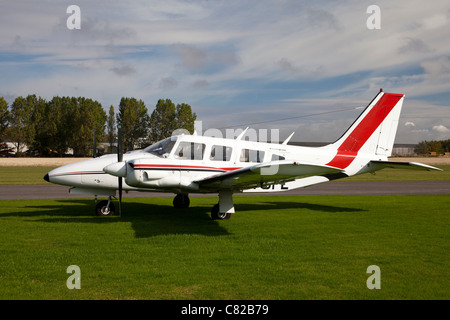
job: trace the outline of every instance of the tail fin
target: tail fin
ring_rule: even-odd
[[[343,169],[349,166],[357,155],[362,153],[386,157],[391,155],[401,110],[404,98],[404,94],[384,93],[381,89],[378,94],[345,133],[342,137],[330,146],[337,149],[337,154],[327,165]]]

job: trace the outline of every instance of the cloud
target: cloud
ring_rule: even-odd
[[[294,66],[292,62],[285,58],[283,58],[276,62],[276,64],[279,68],[280,66],[280,69],[288,73],[293,74],[297,73],[299,70]]]
[[[176,87],[177,87],[178,83],[174,78],[170,77],[165,77],[160,80],[158,88],[164,91],[172,89]]]
[[[192,72],[203,73],[216,72],[239,63],[239,59],[235,53],[229,48],[209,48],[201,49],[194,45],[182,44],[181,43],[172,45],[173,51],[181,59],[181,66],[185,69]]]
[[[398,52],[403,54],[416,53],[427,53],[432,51],[424,41],[420,39],[409,37],[405,38],[405,39],[407,43],[401,47],[399,48]]]
[[[425,61],[420,64],[426,73],[432,76],[435,76],[446,75],[450,73],[450,60],[449,58],[444,56],[445,57],[439,57],[436,59],[429,60]]]
[[[195,89],[202,89],[208,87],[210,85],[208,81],[206,80],[197,80],[192,83],[191,87]]]
[[[122,65],[124,66],[115,67],[108,69],[117,75],[122,76],[127,76],[132,75],[136,73],[136,69],[128,65]]]
[[[341,27],[336,17],[331,13],[325,10],[321,9],[316,9],[312,8],[314,9],[309,9],[307,12],[307,20],[309,25],[313,27],[321,28],[325,28],[332,29],[337,31],[341,29]]]
[[[427,17],[423,20],[422,24],[425,29],[430,30],[439,28],[444,27],[448,24],[448,19],[446,15],[442,13],[439,13],[432,16],[428,17]]]
[[[409,126],[413,127],[416,125],[412,122],[407,122],[403,125],[405,126]]]
[[[443,125],[436,125],[438,126],[433,126],[432,130],[440,133],[450,133],[450,129],[449,129]]]
[[[450,48],[448,44],[449,13],[447,0],[435,0],[431,6],[420,0],[412,0],[408,3],[380,0],[377,4],[381,9],[381,30],[368,30],[366,24],[368,3],[356,5],[351,1],[324,1],[319,4],[298,0],[198,1],[142,1],[120,2],[78,0],[81,11],[81,30],[71,31],[66,28],[66,4],[48,0],[39,1],[24,0],[4,2],[0,14],[0,66],[2,73],[0,84],[2,91],[11,95],[24,95],[33,92],[50,98],[54,95],[83,95],[97,99],[104,105],[117,104],[124,95],[150,99],[165,98],[169,89],[172,99],[188,103],[198,110],[199,118],[208,116],[222,123],[226,117],[228,125],[240,123],[243,107],[250,114],[261,116],[261,110],[274,111],[263,119],[279,118],[276,114],[309,114],[321,98],[328,101],[319,107],[325,111],[335,106],[334,101],[362,101],[365,106],[379,89],[406,94],[399,131],[403,141],[430,138],[411,135],[412,129],[430,128],[428,134],[436,136],[443,133],[431,128],[440,126],[442,120],[450,111]],[[337,122],[347,118],[346,114],[333,114],[333,117],[310,120]],[[293,108],[285,102],[302,101]]]

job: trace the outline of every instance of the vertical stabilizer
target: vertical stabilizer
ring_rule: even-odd
[[[391,155],[401,110],[404,98],[404,94],[387,93],[380,91],[368,106],[344,134],[342,137],[330,146],[336,148],[337,152],[335,156],[327,165],[343,169],[349,166],[358,154],[365,154],[387,156]]]

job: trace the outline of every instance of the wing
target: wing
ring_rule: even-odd
[[[381,161],[373,160],[369,162],[371,163],[371,164],[377,167],[377,170],[385,168],[405,169],[416,170],[437,170],[442,171],[442,169],[427,165],[419,163],[414,162],[410,162],[388,161]]]
[[[229,190],[242,190],[283,183],[297,179],[320,175],[341,173],[343,170],[330,166],[296,162],[292,161],[273,161],[268,163],[258,164],[240,169],[219,174],[203,179],[195,181],[201,189],[214,190],[228,189]]]

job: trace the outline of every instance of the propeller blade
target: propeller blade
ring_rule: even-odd
[[[122,136],[121,125],[118,125],[118,162],[122,162],[123,160],[123,145]],[[119,216],[121,216],[121,212],[122,192],[122,177],[119,177],[118,179],[118,183],[119,203]]]
[[[96,134],[95,127],[93,129],[93,158],[96,158],[97,156],[96,138]]]
[[[122,134],[121,127],[119,124],[118,129],[118,162],[122,162],[123,160],[123,147]]]
[[[119,190],[118,189],[119,197],[119,217],[121,217],[121,210],[122,194],[122,177],[120,177],[118,178]]]

